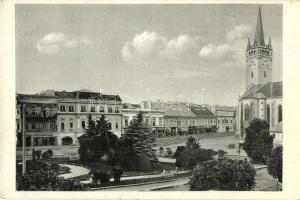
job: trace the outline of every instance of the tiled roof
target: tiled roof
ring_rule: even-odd
[[[215,115],[208,109],[204,107],[198,106],[196,107],[191,107],[191,111],[197,116],[207,116],[214,117]]]
[[[241,98],[243,99],[254,98],[265,98],[278,97],[282,97],[282,81],[280,82],[270,82],[265,84],[259,85],[254,85],[250,88],[243,94]]]
[[[178,117],[196,117],[196,116],[191,110],[181,109],[171,109],[169,110],[165,110],[164,112],[165,116]]]
[[[235,107],[231,106],[227,106],[223,105],[224,106],[216,105],[215,108],[215,110],[228,111],[235,111]]]

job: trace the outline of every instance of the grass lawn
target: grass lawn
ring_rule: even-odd
[[[186,143],[187,139],[192,136],[193,137],[194,137],[197,139],[202,139],[211,138],[220,137],[229,136],[234,134],[233,132],[229,132],[227,133],[208,133],[198,134],[190,135],[166,137],[162,138],[156,138],[156,140],[155,145],[159,147],[160,146],[165,146],[175,144]]]

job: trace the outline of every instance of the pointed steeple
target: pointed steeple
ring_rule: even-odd
[[[255,34],[253,46],[264,46],[265,44],[264,39],[263,24],[262,26],[261,12],[260,5],[259,7],[257,21]]]
[[[250,45],[250,39],[248,37],[247,50],[249,50],[251,46]]]
[[[269,35],[269,39],[268,46],[271,50],[272,49],[271,38]]]

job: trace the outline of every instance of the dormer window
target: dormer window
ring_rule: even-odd
[[[251,72],[251,78],[253,78],[253,72]]]

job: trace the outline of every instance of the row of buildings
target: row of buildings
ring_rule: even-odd
[[[210,109],[206,106],[201,106],[178,102],[159,102],[145,101],[138,104],[123,103],[119,95],[107,95],[87,90],[73,91],[74,92],[48,90],[39,94],[32,95],[24,94],[17,94],[16,123],[18,147],[22,142],[22,128],[25,127],[26,141],[26,146],[44,146],[77,145],[78,141],[77,138],[83,134],[88,126],[88,115],[91,114],[93,120],[99,119],[101,115],[105,115],[105,119],[110,122],[111,127],[111,131],[119,137],[124,133],[131,121],[135,119],[138,112],[143,112],[145,121],[151,128],[157,137],[181,135],[186,134],[198,134],[208,132],[226,132],[233,131],[235,127],[235,107],[215,106],[214,109]]]

